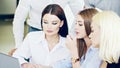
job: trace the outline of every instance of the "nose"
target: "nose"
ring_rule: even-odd
[[[78,24],[76,22],[75,26],[75,30],[79,29],[78,28]]]
[[[48,24],[47,27],[50,28],[53,26],[50,24]]]

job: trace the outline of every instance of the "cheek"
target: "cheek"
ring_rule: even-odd
[[[85,29],[81,29],[80,31],[82,36],[87,36]]]
[[[54,26],[51,28],[56,32],[58,32],[60,28],[60,26],[58,25]]]
[[[97,34],[93,34],[92,40],[95,45],[98,45],[100,40],[99,37],[99,35]]]
[[[83,38],[87,36],[85,31],[82,31],[82,30],[78,33],[80,34],[76,34],[78,38]]]
[[[45,23],[42,24],[43,28],[44,28],[48,26],[48,24],[43,24]]]
[[[48,27],[45,25],[41,25],[43,26],[43,30],[44,30]]]

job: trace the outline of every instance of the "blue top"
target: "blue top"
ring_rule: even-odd
[[[80,61],[81,68],[99,68],[102,62],[102,61],[99,57],[99,49],[97,48],[92,47],[94,46],[90,46],[90,47],[87,51],[86,56],[85,54],[85,59],[83,55]]]
[[[94,48],[93,46],[89,46],[91,47],[87,50],[86,56],[85,54],[85,59],[83,55],[80,61],[80,68],[100,68],[100,66],[102,62],[102,61],[99,57],[99,48]],[[53,65],[53,68],[71,68],[72,67],[71,64],[70,59],[68,60],[69,59],[66,60],[62,60],[57,63]]]

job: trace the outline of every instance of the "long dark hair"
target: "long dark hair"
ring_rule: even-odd
[[[99,12],[94,8],[88,8],[90,9],[85,9],[78,13],[78,15],[80,15],[84,20],[85,30],[87,34],[87,36],[89,36],[91,32],[91,27],[90,26],[92,21],[92,17],[97,13]],[[80,58],[84,55],[86,55],[85,54],[87,50],[87,46],[85,41],[82,37],[82,39],[77,39],[77,43],[79,56]],[[85,56],[83,57],[85,58]]]
[[[43,25],[42,20],[43,16],[46,14],[51,14],[57,16],[62,22],[63,20],[63,25],[64,26],[60,27],[60,29],[58,33],[63,37],[66,37],[68,34],[68,29],[67,20],[65,14],[63,10],[59,5],[55,4],[51,4],[47,6],[46,6],[42,13],[41,21],[41,25],[42,23]],[[42,25],[40,26],[44,27]]]

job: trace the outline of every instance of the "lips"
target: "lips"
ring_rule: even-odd
[[[51,30],[47,30],[48,33],[54,32]]]
[[[78,32],[76,32],[76,35],[80,33]]]

